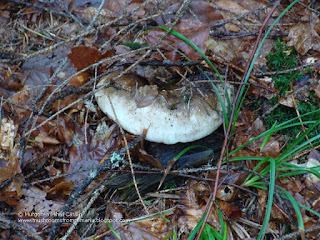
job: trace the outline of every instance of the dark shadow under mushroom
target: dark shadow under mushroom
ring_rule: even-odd
[[[171,145],[168,145],[160,143],[156,143],[145,141],[145,150],[146,152],[159,160],[162,166],[166,168],[171,161],[184,149],[191,146],[200,145],[210,148],[212,150],[206,150],[202,148],[194,148],[188,151],[180,157],[180,159],[174,164],[172,169],[178,169],[180,170],[188,168],[199,167],[209,163],[209,162],[214,166],[219,156],[219,153],[224,139],[222,126],[217,131],[202,139],[189,143],[179,143]],[[107,184],[110,188],[114,188],[119,190],[119,198],[123,201],[133,201],[137,199],[137,194],[132,182],[132,174],[118,174],[118,175],[109,180]],[[156,190],[164,174],[155,174],[135,174],[136,179],[139,190],[142,196],[145,194]],[[169,175],[165,179],[163,186],[173,183],[177,186],[184,183],[187,178],[175,175]]]

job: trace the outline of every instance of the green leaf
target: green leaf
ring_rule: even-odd
[[[298,223],[300,235],[304,236],[305,232],[304,224],[301,212],[299,207],[299,203],[295,200],[291,194],[283,188],[282,188],[278,186],[276,187],[278,188],[284,193],[287,198],[291,203],[295,211]]]

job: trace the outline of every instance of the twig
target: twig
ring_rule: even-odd
[[[230,19],[224,21],[213,25],[212,24],[211,29],[217,28],[225,25],[229,23],[231,23],[237,20],[239,20],[243,18],[252,14],[255,14],[268,8],[273,5],[272,4],[271,2],[271,4],[264,6],[260,8],[255,9],[254,11],[248,12],[245,13]],[[224,10],[225,12],[225,9],[217,8],[219,10]]]
[[[177,66],[179,67],[192,66],[200,64],[203,60],[202,58],[201,60],[189,61],[183,61],[173,62],[169,60],[160,61],[156,60],[142,61],[138,64],[140,65],[143,66],[159,66],[170,67]],[[117,65],[119,66],[123,66],[130,65],[134,63],[134,61],[125,61],[127,62],[122,62]]]
[[[96,168],[92,170],[87,178],[81,182],[81,184],[75,187],[70,197],[66,202],[64,207],[61,212],[67,212],[73,203],[84,191],[92,181],[99,177],[99,175],[109,169],[112,169],[112,158],[118,158],[123,159],[127,151],[126,147],[123,148],[121,148],[118,152],[114,152],[113,155],[109,158],[108,159],[106,155],[102,160],[100,160],[104,162]],[[49,239],[53,240],[59,230],[61,225],[61,221],[58,221],[62,218],[61,217],[57,217],[55,223],[52,225],[51,230],[49,235]],[[128,148],[131,149],[134,147],[141,141],[142,137],[137,137],[136,139],[129,143],[128,144]]]
[[[260,77],[276,75],[288,73],[300,70],[308,67],[320,65],[320,61],[317,61],[313,63],[308,63],[301,66],[285,70],[281,71],[268,72],[259,74],[253,74],[257,77]]]
[[[127,140],[125,136],[125,134],[121,126],[119,125],[125,144],[125,147],[126,149],[129,162],[130,169],[132,177],[136,192],[141,203],[146,213],[149,214],[149,212],[141,196],[140,192],[138,188],[136,179],[134,170],[132,165],[132,161],[130,153],[128,146],[128,144]]]
[[[298,231],[290,233],[278,238],[275,239],[278,240],[285,240],[289,239],[293,240],[298,238],[300,236],[300,232]],[[309,233],[317,230],[320,230],[320,225],[318,225],[308,228],[305,229],[305,233]]]
[[[320,14],[320,12],[308,6],[300,1],[297,3],[306,8],[317,15],[318,17]]]
[[[251,74],[250,73],[250,78],[256,82],[261,85],[266,89],[269,91],[277,93],[279,93],[279,91],[267,85],[265,82],[261,81],[255,76]],[[237,70],[238,71],[242,72],[240,73],[245,73],[245,70],[231,63],[226,63],[216,58],[212,58],[213,61],[216,62],[220,64],[227,65],[229,64],[230,67]]]
[[[79,23],[80,26],[83,27],[84,27],[82,21],[76,16],[69,11],[65,5],[66,4],[64,4],[59,0],[55,0],[55,2],[67,15],[68,16],[76,22]]]
[[[109,45],[112,40],[118,36],[123,32],[124,32],[128,30],[128,32],[131,31],[127,29],[130,29],[132,26],[133,28],[135,27],[142,22],[155,17],[155,15],[150,15],[152,16],[145,16],[142,18],[120,29],[117,33],[112,35],[109,40],[104,43],[99,49],[101,52],[101,50],[105,50],[105,47]],[[151,1],[149,0],[147,0],[142,3],[139,8],[141,8],[143,7]],[[115,47],[120,41],[119,39],[116,44],[114,44]],[[111,46],[108,50],[107,48],[106,51],[110,50],[111,48]],[[155,14],[159,16],[161,14]],[[152,11],[153,10],[149,11],[152,12]]]
[[[31,3],[22,1],[14,0],[10,0],[10,1],[15,3],[24,5],[35,8],[36,9],[38,9],[53,13],[53,14],[61,16],[68,18],[71,17],[68,14],[64,13],[63,12],[48,8],[38,5],[34,3]]]
[[[39,94],[35,100],[33,102],[34,107],[32,112],[26,124],[26,126],[23,133],[23,138],[25,135],[25,133],[30,123],[36,109],[36,105],[40,100],[44,94],[47,89],[49,85],[51,85],[53,81],[61,70],[65,67],[69,59],[68,57],[65,57],[61,63],[55,71],[53,75],[49,78],[48,83],[44,88],[42,88]],[[97,19],[98,15],[100,14],[103,4],[105,0],[102,0],[99,8],[94,17],[90,23],[85,30],[85,32],[86,32],[90,31],[93,27],[93,25]],[[82,37],[80,37],[75,45],[75,46],[79,46],[80,45],[82,41]],[[40,110],[38,115],[42,114],[43,111],[46,104],[45,102],[44,105],[41,110]],[[24,147],[22,152],[21,150],[20,159],[23,159],[24,149]],[[37,121],[37,117],[36,119],[31,127],[33,129]]]
[[[44,38],[52,41],[54,40],[50,37],[47,37],[46,35],[39,33],[25,26],[21,23],[19,22],[18,24],[24,29],[36,35],[42,37],[40,38]]]
[[[242,32],[238,33],[227,33],[229,34],[221,33],[211,33],[210,36],[211,36],[215,39],[220,40],[229,40],[237,38],[242,38],[252,36],[256,36],[260,33],[256,32]],[[288,36],[288,33],[276,33],[274,34],[269,34],[269,38],[275,38],[284,37]]]
[[[101,185],[98,189],[96,189],[92,195],[91,199],[90,200],[78,216],[70,227],[66,233],[61,239],[61,240],[65,240],[69,237],[72,232],[76,227],[80,220],[83,219],[83,218],[89,209],[95,201],[100,195],[103,190],[105,189],[105,185]]]
[[[26,60],[54,50],[55,49],[70,42],[72,42],[80,39],[86,36],[94,33],[97,31],[101,30],[114,24],[118,21],[119,21],[128,16],[125,15],[123,15],[115,19],[90,30],[89,31],[85,31],[82,33],[70,38],[65,41],[60,42],[53,45],[44,49],[43,49],[31,54],[26,55],[28,56],[18,58],[16,59],[0,59],[0,63],[15,62],[25,61]],[[138,7],[132,11],[132,13],[141,8],[139,7]]]
[[[115,121],[118,125],[120,129],[121,133],[125,143],[125,146],[129,162],[130,169],[134,185],[136,192],[141,203],[146,213],[149,214],[149,212],[142,198],[136,182],[135,173],[132,165],[132,161],[130,153],[128,146],[128,143],[126,138],[125,133],[121,126],[117,117],[117,115],[111,100],[109,95],[107,95],[109,101],[114,115],[115,115]]]

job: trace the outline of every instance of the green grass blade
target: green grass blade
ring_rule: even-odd
[[[227,223],[225,220],[224,225],[223,238],[223,240],[227,240],[227,232],[228,234],[227,229]]]
[[[200,240],[209,240],[207,239],[211,240],[212,239],[223,240],[223,237],[218,231],[208,224],[206,224],[204,228],[204,230],[202,234],[201,235]]]
[[[236,107],[235,110],[235,112],[232,125],[230,132],[230,134],[228,135],[232,136],[236,123],[237,120],[241,109]],[[240,94],[241,99],[240,104],[240,106],[242,106],[245,99],[245,97],[247,93],[249,90],[249,85],[244,95],[242,97]],[[231,141],[231,137],[229,141],[229,142]],[[230,153],[229,155],[231,156]],[[226,126],[228,126],[227,124]]]
[[[175,230],[173,230],[173,240],[178,240],[177,234]]]
[[[275,171],[276,173],[275,165],[275,161],[273,158],[269,158],[270,164],[270,182],[269,184],[268,199],[265,214],[264,220],[260,231],[258,236],[257,240],[263,240],[268,226],[271,214],[273,200],[275,185]]]
[[[266,135],[266,136],[263,141],[260,147],[260,151],[262,151],[270,138],[274,132],[274,130],[277,124],[277,120],[270,129],[270,133]]]
[[[225,220],[224,222],[223,215],[220,209],[219,208],[217,209],[218,215],[220,226],[220,232],[221,236],[224,236],[226,231]],[[217,205],[220,206],[218,201],[216,201]]]
[[[212,239],[223,240],[223,238],[221,234],[216,230],[210,226],[211,225],[206,224],[200,237],[201,240],[208,239]],[[193,230],[189,236],[187,240],[193,240],[196,236],[196,235],[199,231],[200,230],[203,223],[204,223],[204,218],[205,220],[206,213],[205,213],[200,220],[197,225]]]
[[[200,220],[196,226],[190,234],[187,240],[193,240],[198,232],[201,228],[201,227],[204,222],[206,211],[205,213]]]
[[[120,236],[114,229],[108,221],[105,222],[108,227],[115,236],[117,239],[121,240],[121,237]]]
[[[315,211],[312,209],[311,209],[308,207],[298,202],[296,202],[298,206],[304,209],[317,216],[320,218],[320,213]],[[288,195],[280,194],[282,198],[283,196],[283,198],[288,200],[290,199],[286,196]],[[281,189],[280,188],[282,187],[277,186],[277,188]]]
[[[253,174],[249,174],[245,181],[243,182],[242,186],[252,186],[252,184],[260,179],[260,177],[256,175],[254,177]],[[254,167],[253,171],[257,171],[262,165],[268,162],[269,162],[269,157],[267,157],[262,160],[258,162],[258,164]],[[260,173],[260,174],[264,176],[264,174]]]
[[[291,171],[289,172],[282,173],[277,176],[279,178],[292,176],[306,174],[310,173],[314,175],[320,179],[320,175],[319,170],[320,172],[320,166],[317,166],[309,168],[304,166],[299,166],[289,163],[285,163],[283,164],[287,167],[283,167],[276,169],[279,171]]]
[[[297,120],[298,120],[298,117],[291,119],[274,127],[274,129],[270,129],[264,132],[257,136],[252,138],[247,142],[241,146],[234,150],[229,153],[229,156],[231,156],[237,152],[238,151],[244,148],[253,142],[259,139],[268,135],[268,134],[272,134],[275,132],[285,129],[293,127],[300,126],[301,124],[305,125],[312,124],[316,123],[316,121],[305,121],[301,123],[299,122],[295,123],[291,123],[292,121]],[[315,112],[317,112],[316,110]]]
[[[304,205],[298,202],[297,203],[299,207],[300,205],[300,207],[305,209],[306,210],[312,213],[320,218],[320,213],[315,211]]]
[[[250,160],[262,161],[264,158],[265,157],[250,156],[239,156],[241,157],[237,157],[229,159],[229,162],[243,161]],[[225,163],[224,161],[223,163]]]
[[[236,105],[236,109],[240,108],[241,107],[239,104],[244,91],[245,85],[247,82],[249,78],[253,68],[255,62],[259,55],[259,53],[265,41],[276,24],[299,0],[294,0],[287,8],[283,10],[280,14],[270,26],[268,30],[267,30],[258,47],[251,63],[247,73],[244,80],[243,84],[240,90],[240,94],[238,99],[237,100]]]
[[[256,182],[252,183],[251,187],[257,188],[267,191],[268,190],[267,186],[265,182]]]
[[[194,148],[202,148],[207,150],[211,150],[211,149],[205,146],[201,145],[193,145],[191,146],[190,146],[182,150],[174,159],[174,161],[176,161],[184,154],[188,151]]]
[[[170,236],[173,236],[173,231],[172,231],[164,237],[163,240],[168,240],[172,237]]]
[[[288,152],[287,152],[283,155],[281,154],[277,159],[277,166],[281,165],[285,160],[289,159],[299,152],[303,151],[310,148],[312,146],[308,145],[318,139],[320,139],[320,134],[316,136],[315,136],[304,142],[300,145],[299,145],[295,148]]]
[[[224,102],[220,93],[217,88],[213,82],[214,81],[210,81],[211,84],[215,92],[216,93],[221,106],[225,122],[226,126],[228,126],[228,116],[226,108]],[[225,96],[227,97],[228,108],[229,110],[231,109],[230,98],[227,92],[225,92]],[[203,72],[205,75],[207,79],[211,79],[207,76],[208,75]]]
[[[312,141],[317,139],[320,138],[320,135],[312,138],[302,144],[297,148],[295,148],[300,142],[304,141],[306,136],[316,127],[320,124],[320,120],[318,120],[302,134],[296,139],[278,156],[277,161],[278,163],[278,161],[282,162],[282,160],[288,157],[298,151],[300,151],[299,148],[300,147],[302,147],[312,142]]]
[[[286,197],[291,203],[295,211],[298,223],[300,235],[304,235],[305,231],[304,224],[301,212],[299,206],[298,202],[294,199],[292,195],[287,191],[285,189],[278,186],[276,187],[278,188],[284,193]]]
[[[163,238],[163,240],[167,240],[171,239],[171,236],[173,240],[177,240],[177,235],[174,229],[172,231]]]

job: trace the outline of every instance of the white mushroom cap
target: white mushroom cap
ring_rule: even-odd
[[[154,142],[169,144],[174,144],[178,142],[191,142],[202,138],[210,134],[218,128],[222,123],[221,106],[216,97],[213,95],[214,101],[210,101],[210,105],[198,96],[192,99],[191,104],[179,103],[174,109],[170,109],[167,94],[163,91],[158,94],[156,85],[149,85],[136,88],[131,88],[132,91],[127,91],[123,89],[117,89],[113,87],[104,88],[95,94],[96,101],[103,112],[109,117],[120,124],[122,128],[135,135],[141,135],[146,128],[147,130],[146,140]],[[145,95],[145,92],[152,93],[147,99],[148,104],[141,105],[137,99],[141,95]],[[230,98],[232,98],[233,86],[225,83],[225,86]],[[101,80],[98,86],[104,85],[108,80],[108,76]],[[224,88],[220,85],[216,85],[220,93],[223,97]]]

